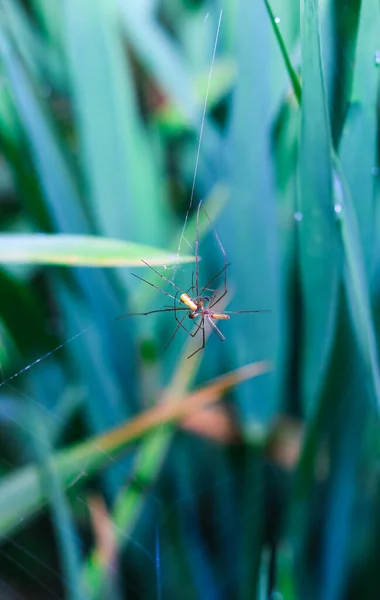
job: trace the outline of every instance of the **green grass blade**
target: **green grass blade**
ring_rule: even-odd
[[[0,234],[0,263],[6,264],[13,263],[26,264],[24,263],[67,266],[119,267],[132,266],[143,267],[142,259],[152,265],[162,265],[176,263],[187,263],[195,260],[195,256],[182,255],[179,260],[176,254],[167,252],[141,245],[114,239],[92,236],[79,236],[60,234]]]
[[[301,280],[304,307],[303,316],[304,328],[302,390],[306,410],[311,410],[324,377],[334,332],[337,303],[338,263],[338,250],[336,224],[333,203],[330,131],[324,88],[320,51],[318,8],[317,0],[305,0],[301,29],[302,57],[302,110],[299,155],[299,202],[300,216],[298,237],[299,241]]]
[[[279,45],[280,50],[284,60],[286,69],[290,78],[294,93],[299,104],[301,103],[302,91],[300,80],[292,65],[290,57],[278,23],[276,22],[276,18],[272,9],[271,3],[267,0],[265,0],[265,4],[267,9],[271,24],[276,38]]]

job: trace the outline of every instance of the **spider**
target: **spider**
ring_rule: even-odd
[[[186,358],[190,358],[204,349],[206,340],[205,331],[205,323],[208,323],[221,341],[227,340],[216,324],[216,321],[230,320],[230,315],[252,313],[271,312],[267,310],[247,310],[219,312],[213,309],[224,297],[228,293],[227,282],[227,269],[230,265],[226,259],[226,254],[217,233],[214,228],[214,234],[224,257],[224,267],[210,279],[205,286],[199,288],[199,217],[202,201],[200,201],[197,209],[195,255],[195,286],[193,277],[192,285],[186,292],[182,289],[172,280],[161,274],[144,260],[141,261],[163,280],[167,282],[177,290],[176,296],[171,294],[147,280],[133,273],[134,277],[153,287],[173,300],[173,306],[167,306],[161,309],[157,309],[141,313],[129,313],[121,315],[117,319],[133,316],[144,316],[156,313],[173,312],[177,325],[172,335],[166,345],[168,347],[181,327],[193,338],[202,330],[202,345]],[[208,286],[223,275],[224,281],[223,289],[219,291]],[[200,321],[196,325],[195,331],[189,330],[184,323],[186,317],[194,321],[200,317]],[[180,317],[177,313],[182,311],[186,314]],[[203,209],[208,219],[210,220],[205,210]],[[211,296],[206,294],[211,291]]]

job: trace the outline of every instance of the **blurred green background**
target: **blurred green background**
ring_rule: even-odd
[[[377,354],[380,329],[379,140],[380,7],[378,0],[255,0],[3,0],[0,7],[0,372],[0,597],[6,599],[269,599],[274,600],[379,598],[380,497],[379,448],[380,380]],[[190,288],[195,259],[196,209],[201,198],[210,218],[200,215],[200,281],[205,283],[224,266],[218,235],[229,261],[225,310],[269,310],[262,314],[237,315],[221,325],[226,342],[211,334],[203,351],[187,359],[196,346],[183,330],[165,350],[176,323],[172,313],[114,320],[124,313],[162,309],[173,301],[130,275],[131,271],[172,293],[174,289],[142,264],[142,258],[185,289]]]

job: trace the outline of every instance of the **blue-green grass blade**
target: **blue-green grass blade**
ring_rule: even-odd
[[[197,99],[188,68],[186,66],[184,58],[181,54],[180,50],[160,25],[158,21],[150,15],[138,10],[131,4],[123,2],[120,6],[122,21],[127,37],[145,66],[158,82],[163,89],[180,109],[188,122],[192,123],[193,127],[198,128],[200,105]]]
[[[29,403],[29,422],[31,442],[38,467],[38,477],[52,513],[57,545],[62,571],[65,596],[68,600],[81,600],[82,596],[80,592],[80,570],[81,560],[80,556],[79,537],[75,527],[63,483],[53,459],[50,435],[47,427],[48,422],[40,411]]]
[[[48,0],[31,0],[31,3],[38,22],[49,45],[57,50],[58,52],[62,52],[63,40],[63,30],[62,26],[63,18],[63,14],[62,3],[53,3]]]
[[[345,409],[341,411],[340,418],[332,422],[332,427],[329,452],[329,474],[325,491],[326,500],[324,525],[322,529],[321,560],[321,581],[320,588],[325,598],[341,598],[346,587],[347,575],[351,560],[351,552],[352,544],[358,534],[352,516],[355,511],[355,506],[358,500],[360,486],[358,473],[362,462],[363,440],[366,434],[369,412],[369,405],[363,406],[363,372],[359,366],[354,376],[348,376],[351,384],[342,399],[345,404]]]
[[[208,109],[212,110],[228,93],[232,91],[233,85],[236,79],[236,69],[234,61],[227,57],[221,57],[216,59],[213,69],[213,76],[210,83],[208,99]],[[167,98],[164,105],[157,108],[154,113],[155,121],[165,133],[171,135],[180,134],[189,127],[188,121],[179,107]],[[209,65],[206,72],[202,72],[195,82],[195,92],[199,105],[204,99],[206,94],[209,71]]]
[[[262,55],[271,56],[272,45],[277,44],[273,38],[265,6],[254,5],[246,1],[238,10],[236,32],[238,44],[237,53],[237,81],[232,100],[231,127],[229,142],[229,150],[232,160],[231,172],[228,171],[231,201],[215,225],[231,265],[228,280],[229,289],[236,290],[231,310],[267,309],[273,311],[267,315],[242,315],[234,317],[228,334],[228,352],[233,363],[238,365],[250,360],[277,359],[280,305],[277,253],[275,202],[269,139],[270,139],[271,113],[268,99],[270,95],[272,63],[263,64]],[[247,383],[240,387],[237,396],[242,426],[248,438],[250,434],[250,424],[259,422],[266,423],[275,410],[278,398],[275,394],[274,375],[270,374],[260,381]],[[266,401],[262,403],[252,403],[252,397],[265,397]],[[214,251],[222,262],[223,257],[214,242]],[[246,61],[247,55],[253,59]]]
[[[228,173],[232,199],[215,225],[231,265],[228,277],[228,287],[235,292],[230,310],[266,309],[272,311],[267,314],[233,316],[229,325],[226,350],[229,361],[237,365],[253,360],[267,359],[277,363],[282,313],[279,276],[278,247],[273,168],[270,144],[273,111],[271,107],[273,79],[277,64],[271,57],[278,51],[264,3],[242,2],[238,3],[235,34],[237,47],[237,78],[231,105],[231,126],[228,137],[232,169]],[[260,495],[252,507],[251,498],[257,495],[262,483],[260,457],[251,456],[251,460],[244,463],[244,479],[241,490],[240,514],[245,525],[237,544],[237,559],[243,566],[239,584],[238,597],[242,599],[250,598],[253,589],[258,589],[262,528]],[[240,386],[236,396],[239,419],[244,437],[247,441],[265,427],[277,409],[281,398],[276,382],[277,372]],[[252,476],[252,465],[257,466],[257,475]],[[252,556],[251,563],[247,563],[246,556]],[[216,356],[215,365],[221,360]]]
[[[119,5],[127,39],[131,44],[142,63],[161,89],[167,94],[170,101],[179,109],[186,123],[198,136],[200,132],[204,113],[204,117],[202,141],[202,154],[204,159],[214,165],[225,160],[225,152],[221,137],[217,129],[208,118],[204,96],[200,102],[196,92],[196,87],[192,75],[179,46],[174,43],[165,30],[156,19],[141,11],[136,11],[135,7],[126,2]],[[212,36],[209,55],[209,75],[212,68],[211,62],[212,48],[217,41],[216,36],[224,25],[223,20],[219,12],[220,23],[216,17],[213,21]],[[206,35],[205,30],[198,32],[204,41]],[[180,23],[176,22],[177,28]]]
[[[302,379],[302,391],[304,407],[308,413],[312,410],[324,377],[331,347],[335,325],[337,303],[338,265],[338,244],[336,222],[333,205],[330,128],[325,95],[320,50],[318,4],[316,0],[305,0],[301,28],[302,62],[302,107],[299,158],[299,209],[300,215],[298,239],[299,243],[301,285],[303,302],[303,315],[302,320],[304,332],[302,351],[303,364]]]
[[[380,10],[378,2],[374,0],[363,0],[361,4],[358,37],[357,37],[353,84],[350,103],[339,149],[339,155],[341,164],[351,196],[353,209],[357,220],[360,244],[363,252],[364,266],[368,282],[374,259],[373,249],[376,233],[374,229],[375,187],[374,169],[377,162],[377,110],[379,79],[380,71],[376,66],[375,57],[378,46],[378,36],[380,29]]]
[[[81,202],[77,192],[76,185],[66,161],[62,145],[49,114],[37,94],[20,60],[5,33],[4,29],[0,29],[0,54],[9,83],[12,97],[21,122],[28,139],[40,184],[44,192],[52,219],[56,224],[58,230],[74,233],[87,233],[88,229],[87,220],[81,206]]]
[[[80,151],[79,157],[89,194],[90,209],[98,230],[110,236],[143,242],[164,243],[170,222],[170,214],[163,200],[162,181],[157,171],[152,151],[154,144],[139,115],[131,68],[122,44],[119,23],[119,7],[117,2],[105,0],[85,0],[79,3],[74,0],[65,0],[64,5],[66,44],[71,86],[71,93],[78,130]]]
[[[350,193],[342,170],[336,161],[336,177],[335,190],[337,204],[342,207],[339,221],[344,252],[344,280],[350,314],[358,346],[361,352],[360,356],[363,363],[366,375],[365,380],[370,392],[370,396],[380,415],[380,375],[378,363],[378,355],[375,330],[370,303],[368,281],[366,276],[365,267],[356,217]]]
[[[361,0],[351,0],[349,4],[342,0],[320,0],[319,5],[322,66],[329,114],[331,125],[331,135],[334,148],[338,146],[343,126],[345,122],[348,105],[350,101],[350,93],[354,69],[355,53],[355,46],[358,24],[358,17]]]
[[[65,77],[63,65],[58,51],[56,46],[49,43],[47,39],[36,30],[32,25],[23,6],[16,0],[10,0],[2,6],[4,21],[19,53],[22,60],[33,80],[36,86],[38,86],[42,93],[49,95],[52,87],[56,90],[64,91],[65,87]]]

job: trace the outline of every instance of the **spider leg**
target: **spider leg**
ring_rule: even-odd
[[[175,288],[182,293],[184,293],[184,292],[175,282],[170,279],[166,277],[160,273],[145,261],[142,259],[140,260],[147,266],[162,279],[163,279],[169,283]]]
[[[119,316],[115,317],[115,320],[119,320],[123,318],[134,316],[144,316],[149,315],[155,313],[171,312],[175,311],[175,309],[170,307],[167,307],[163,309],[159,309],[145,312],[137,313],[126,313]]]
[[[273,312],[270,310],[243,310],[239,311],[223,311],[224,314],[238,314],[255,313],[268,313]]]
[[[224,280],[224,288],[225,290],[227,286],[226,279],[226,271],[228,267],[229,267],[231,263],[226,263],[223,268],[206,283],[201,290],[200,295],[202,295],[205,290],[209,288],[207,287],[215,280],[224,272],[225,275]],[[213,291],[215,290],[211,290],[209,291]]]
[[[203,325],[202,330],[202,344],[200,347],[187,357],[187,359],[189,359],[200,351],[204,349],[205,345],[205,329]],[[204,321],[204,317],[202,317],[202,324]],[[197,331],[199,331],[200,326]]]
[[[175,336],[180,328],[181,327],[185,328],[183,325],[183,321],[187,316],[187,314],[185,314],[180,321],[176,316],[176,319],[178,324],[177,325],[175,329],[167,343],[165,347],[165,351],[167,349],[173,340]],[[186,329],[185,329],[186,331],[188,330]]]
[[[157,286],[145,279],[133,273],[131,273],[131,275],[149,285],[167,296],[173,299],[176,297],[172,295],[165,291],[161,288]]]
[[[198,324],[194,322],[194,324],[196,327],[196,328],[195,332],[191,333],[190,332],[191,337],[195,337],[197,334],[199,330],[204,328],[204,319],[203,314],[200,322],[198,326]],[[199,316],[201,316],[200,314]]]

